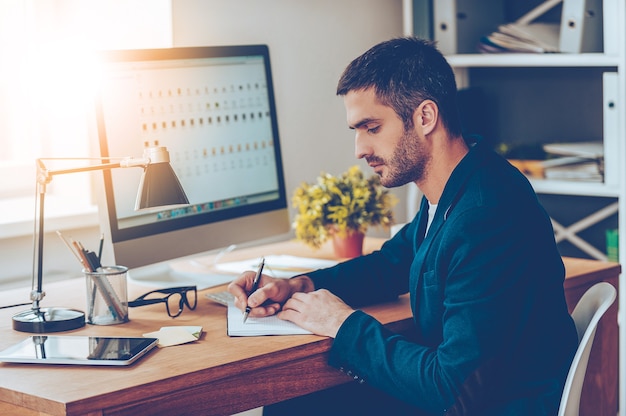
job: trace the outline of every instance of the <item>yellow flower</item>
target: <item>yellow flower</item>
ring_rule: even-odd
[[[292,199],[293,206],[297,209],[292,227],[295,232],[296,238],[317,249],[334,233],[345,234],[349,231],[366,232],[370,226],[382,226],[388,228],[393,224],[393,207],[397,202],[397,198],[386,189],[381,186],[377,174],[366,179],[359,167],[355,165],[338,177],[322,172],[314,184],[302,183],[294,192]]]

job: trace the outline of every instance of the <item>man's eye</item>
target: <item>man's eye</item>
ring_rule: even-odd
[[[380,129],[380,126],[377,126],[369,128],[367,130],[368,133],[373,134],[377,133]]]

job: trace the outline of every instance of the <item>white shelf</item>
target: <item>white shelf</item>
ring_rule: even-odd
[[[601,183],[578,181],[563,181],[539,179],[529,179],[536,193],[545,194],[567,195],[582,196],[609,197],[619,198],[621,190],[617,187],[611,187]]]
[[[511,53],[507,54],[465,54],[449,55],[445,57],[453,68],[488,67],[617,67],[620,63],[620,57],[598,53],[578,54],[563,54],[559,53],[549,54],[540,54]]]

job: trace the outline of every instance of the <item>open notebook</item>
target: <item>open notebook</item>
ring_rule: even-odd
[[[257,318],[249,317],[243,324],[243,312],[235,306],[232,301],[227,304],[227,332],[229,336],[252,336],[275,335],[284,335],[311,334],[311,332],[304,329],[289,321],[282,320],[275,316]]]

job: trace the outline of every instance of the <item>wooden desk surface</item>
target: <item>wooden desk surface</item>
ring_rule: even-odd
[[[200,291],[196,311],[185,310],[177,319],[169,319],[162,304],[129,309],[130,322],[112,326],[86,326],[81,329],[59,333],[63,335],[138,336],[169,325],[201,325],[204,330],[202,338],[194,343],[156,349],[132,366],[122,368],[34,365],[0,363],[0,414],[17,414],[17,406],[32,409],[21,414],[81,415],[86,414],[176,414],[184,411],[199,414],[230,414],[349,381],[346,375],[326,365],[331,339],[312,335],[232,338],[226,335],[226,308],[205,298]],[[63,282],[45,285],[46,296],[41,306],[62,306],[85,310],[85,283],[81,277]],[[271,254],[288,254],[332,258],[329,246],[315,253],[300,243],[284,242],[265,246],[234,251],[225,261],[250,258]],[[410,309],[407,296],[396,302],[366,309],[384,323],[392,323],[397,330],[410,326]],[[0,351],[31,335],[13,330],[11,316],[29,306],[0,310]],[[28,289],[6,291],[0,295],[0,306],[27,301]],[[150,290],[143,286],[129,285],[129,299]],[[374,240],[366,242],[366,249],[379,246],[380,242]],[[224,290],[223,286],[208,290]]]
[[[564,285],[566,289],[573,287],[582,285],[594,281],[609,279],[613,279],[621,273],[621,265],[617,263],[565,257],[563,258],[566,269],[566,279]]]
[[[344,374],[326,364],[328,351],[332,341],[328,338],[310,335],[231,338],[226,335],[225,308],[210,301],[200,291],[196,311],[185,310],[176,320],[168,318],[162,304],[130,309],[130,323],[112,326],[88,326],[61,335],[138,336],[169,325],[201,325],[204,330],[202,338],[194,343],[156,349],[132,366],[124,368],[27,365],[0,363],[0,414],[51,415],[113,414],[126,415],[195,413],[200,414],[230,414],[282,400],[350,381]],[[47,294],[41,306],[62,306],[85,310],[85,282],[79,278],[44,286]],[[225,261],[271,254],[290,254],[311,257],[333,258],[329,246],[315,252],[297,242],[283,242],[259,247],[237,250]],[[364,309],[397,332],[404,332],[411,328],[411,316],[408,297],[404,296],[394,302]],[[619,274],[619,265],[566,258],[567,277],[584,277],[602,273]],[[30,335],[13,330],[11,316],[27,307],[0,310],[0,349],[4,349]],[[28,289],[5,291],[0,296],[0,306],[27,300]],[[129,299],[147,291],[146,287],[129,285]],[[365,252],[378,248],[384,239],[367,239]],[[224,290],[220,287],[208,290]]]

